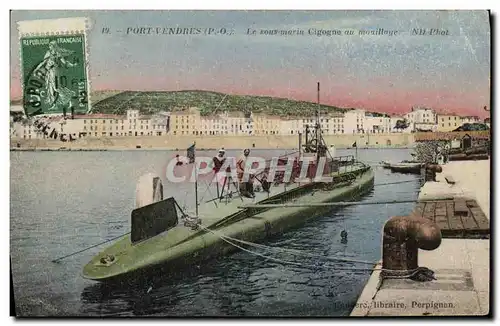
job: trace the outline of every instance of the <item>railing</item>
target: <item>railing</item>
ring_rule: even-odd
[[[331,172],[337,172],[340,174],[342,171],[342,167],[344,168],[342,172],[347,172],[349,166],[352,166],[356,164],[356,160],[354,156],[352,155],[346,155],[344,156],[340,156],[334,157],[332,162],[331,163]]]
[[[351,165],[354,163],[355,159],[354,155],[347,155],[345,156],[338,156],[333,158],[334,160],[338,160],[341,166],[342,165]]]

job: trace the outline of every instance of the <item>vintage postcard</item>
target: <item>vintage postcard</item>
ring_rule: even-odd
[[[66,316],[261,317],[434,316],[490,316],[490,169],[491,141],[490,102],[491,39],[490,12],[485,10],[373,11],[11,11],[10,166],[10,268],[16,317]]]

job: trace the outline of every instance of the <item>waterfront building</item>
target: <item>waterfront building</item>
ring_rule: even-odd
[[[151,117],[152,131],[152,135],[155,136],[163,136],[167,134],[168,133],[169,123],[170,114],[166,112],[161,112],[157,114],[156,114]]]
[[[168,117],[163,114],[155,116],[140,115],[138,110],[132,109],[127,111],[126,115],[100,114],[76,115],[72,118],[68,115],[65,119],[62,115],[46,115],[34,117],[16,123],[12,123],[11,130],[11,137],[22,139],[38,139],[49,138],[53,130],[58,134],[64,134],[68,137],[71,135],[73,139],[84,137],[90,137],[94,138],[105,137],[144,136],[161,136],[167,134]],[[44,123],[42,127],[38,129],[34,122],[39,119]],[[45,132],[40,129],[46,127]]]
[[[211,135],[209,136],[218,135],[223,135],[226,127],[227,127],[227,125],[222,117],[218,115],[211,115],[207,116],[201,116],[200,119],[200,127],[201,135]]]
[[[99,114],[75,115],[72,119],[70,115],[65,118],[60,115],[47,115],[14,122],[11,116],[10,127],[10,138],[26,139],[49,138],[46,132],[41,131],[33,122],[38,118],[42,118],[50,134],[53,130],[59,134],[71,135],[74,139],[84,137],[117,137],[164,136],[168,134],[182,136],[208,136],[229,135],[234,136],[257,135],[297,135],[305,132],[306,125],[313,129],[317,121],[315,111],[311,116],[299,117],[282,117],[260,113],[245,113],[236,110],[209,115],[201,115],[199,108],[172,108],[170,112],[161,112],[151,115],[141,115],[139,109],[128,109],[125,115]],[[412,111],[402,116],[389,116],[385,114],[371,113],[361,109],[353,109],[343,113],[337,112],[320,116],[321,129],[324,135],[349,134],[365,134],[399,132],[426,131],[450,131],[456,129],[464,123],[471,123],[482,122],[477,116],[467,116],[461,117],[455,114],[442,114],[436,115],[432,109],[417,107],[413,107]],[[405,120],[408,128],[399,128]]]
[[[294,118],[286,117],[281,119],[280,130],[279,134],[282,135],[297,135],[304,132],[303,119],[301,118]]]
[[[126,116],[107,114],[76,115],[73,119],[69,119],[65,120],[64,124],[66,128],[60,131],[63,132],[70,132],[71,134],[80,132],[82,137],[90,137],[94,138],[99,137],[116,137],[130,135],[128,136],[138,135],[136,127],[137,126],[136,121],[138,117],[138,110],[129,110],[133,112],[128,111]]]
[[[344,127],[345,133],[350,134],[361,134],[366,132],[366,127],[365,123],[366,119],[366,114],[365,110],[359,109],[353,109],[345,112],[344,117]]]
[[[330,127],[328,130],[328,134],[334,134],[332,135],[339,134],[343,134],[345,133],[345,129],[344,124],[345,117],[343,113],[333,113],[329,115],[330,121],[329,125]]]
[[[226,122],[225,124],[227,132],[224,134],[233,135],[252,135],[253,130],[252,121],[252,114],[246,114],[240,111],[232,111],[224,113],[223,117]]]
[[[192,107],[194,108],[183,108],[185,109],[175,108],[171,110],[170,117],[170,128],[169,132],[174,135],[193,135],[200,134],[201,129],[202,130],[200,125],[201,121],[200,113],[199,109]]]
[[[456,114],[452,113],[446,113],[444,114],[439,114],[437,115],[438,119],[438,122],[437,131],[444,132],[452,131],[462,125],[462,122],[461,117]]]
[[[281,127],[281,123],[282,119],[278,116],[274,116],[260,113],[252,114],[253,119],[254,133],[256,135],[276,135],[280,134]]]
[[[391,132],[391,121],[390,117],[385,115],[386,114],[380,114],[366,113],[365,120],[365,132],[368,133],[387,133]]]
[[[417,131],[419,128],[423,130],[425,129],[434,130],[437,128],[433,126],[437,123],[437,116],[434,110],[428,108],[416,106],[412,107],[410,112],[406,113],[404,116],[408,122],[411,131]]]
[[[461,123],[462,125],[466,123],[482,123],[481,119],[477,116],[462,116],[461,119]]]

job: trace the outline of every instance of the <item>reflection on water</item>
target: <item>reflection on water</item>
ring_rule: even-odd
[[[330,316],[348,315],[368,278],[370,271],[350,269],[370,267],[364,264],[326,261],[287,253],[273,254],[259,252],[299,265],[286,265],[241,251],[219,259],[208,261],[172,275],[149,275],[139,281],[111,286],[86,280],[81,277],[81,269],[101,248],[95,248],[63,260],[57,264],[51,263],[53,259],[128,232],[130,213],[134,207],[135,183],[140,175],[150,172],[161,174],[167,161],[173,154],[157,151],[127,151],[121,152],[44,152],[36,153],[12,152],[11,193],[11,252],[17,313],[23,315],[92,315],[115,316],[150,315],[165,316],[276,316],[299,315]],[[380,259],[381,227],[390,216],[409,214],[414,204],[366,205],[338,208],[280,236],[267,240],[264,245],[294,249],[328,257],[336,256],[375,262]],[[414,182],[375,187],[374,191],[362,199],[367,201],[392,200],[397,192],[399,199],[417,198],[418,177],[410,175],[394,174],[375,166],[375,184],[405,180],[415,180]],[[408,150],[361,150],[357,151],[359,159],[373,163],[383,160],[401,160],[410,158]],[[192,184],[166,184],[165,196],[176,196],[181,204],[192,205]],[[348,231],[347,242],[340,236],[343,230]],[[354,154],[354,151],[339,151],[338,155]]]

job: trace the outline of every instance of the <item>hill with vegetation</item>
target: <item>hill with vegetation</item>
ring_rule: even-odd
[[[112,90],[102,90],[98,91],[95,91],[91,92],[90,97],[91,103],[97,103],[107,98],[123,92],[124,91]]]
[[[115,94],[98,101],[93,100],[92,113],[125,114],[127,109],[136,109],[140,110],[141,114],[151,114],[163,111],[176,111],[191,107],[199,107],[201,115],[209,115],[224,112],[264,113],[274,115],[296,117],[310,116],[315,113],[318,107],[316,103],[264,96],[234,95],[208,91],[191,90],[189,91],[126,91]],[[349,110],[349,109],[326,105],[320,105],[320,112],[322,115],[330,113],[341,113]]]

